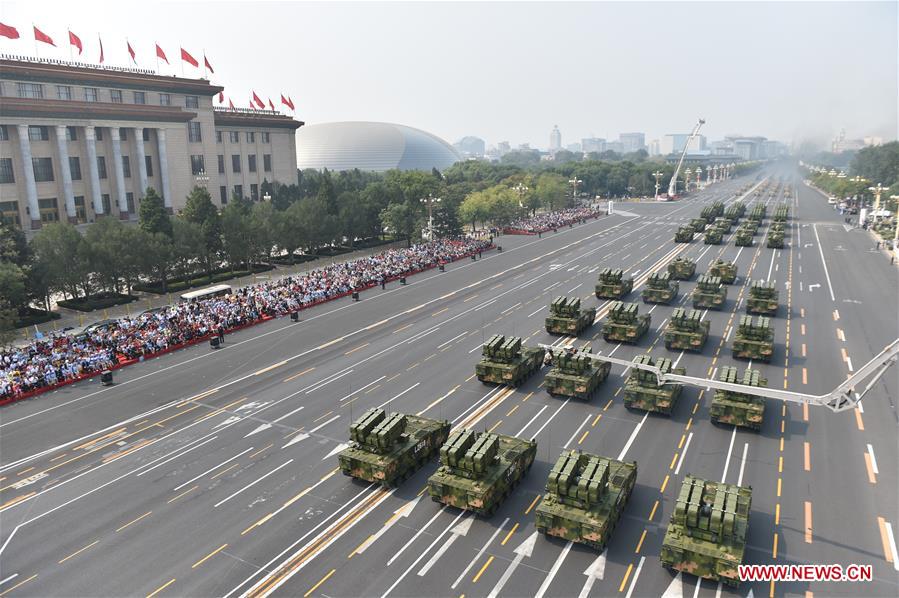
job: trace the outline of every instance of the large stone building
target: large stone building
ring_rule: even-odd
[[[0,56],[0,218],[28,231],[40,228],[42,223],[63,220],[83,225],[106,215],[127,220],[136,219],[141,199],[149,186],[157,190],[172,213],[182,208],[191,189],[197,185],[205,186],[219,207],[236,194],[258,201],[263,182],[296,182],[296,155],[295,132],[303,123],[270,110],[226,110],[213,107],[214,97],[224,89],[207,81],[158,75],[144,70],[98,67],[85,64]]]

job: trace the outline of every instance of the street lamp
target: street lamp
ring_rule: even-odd
[[[577,195],[577,186],[584,181],[574,177],[568,181],[573,187],[572,205],[576,201]]]
[[[702,170],[701,166],[697,166],[696,173],[696,187],[698,191],[700,187],[700,186]]]
[[[655,200],[658,201],[660,185],[660,178],[665,175],[660,171],[656,171],[651,174],[655,179]]]
[[[685,193],[689,191],[689,185],[690,177],[692,173],[692,169],[688,167],[684,172],[684,191]]]
[[[525,194],[529,191],[528,187],[522,183],[518,183],[513,189],[518,193],[519,199],[519,207],[524,208],[523,202],[523,198]]]
[[[263,200],[267,202],[271,201],[272,197],[271,197],[270,193],[266,192],[263,196]]]
[[[205,170],[200,170],[195,176],[195,178],[197,185],[206,188],[211,178],[205,173]]]
[[[894,252],[899,250],[899,195],[890,195],[890,199],[894,200],[897,206],[896,215],[894,221],[894,231],[893,248]]]
[[[876,187],[869,187],[868,190],[874,192],[875,197],[874,216],[874,222],[878,221],[877,220],[879,210],[881,193],[885,190],[889,190],[889,187],[883,187],[881,183],[878,183]]]
[[[433,207],[443,200],[439,197],[435,197],[429,193],[428,197],[420,199],[420,202],[428,207],[428,231],[429,241],[433,239]]]

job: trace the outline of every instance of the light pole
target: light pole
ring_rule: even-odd
[[[899,251],[899,195],[890,195],[890,199],[894,200],[896,203],[896,215],[894,221],[894,229],[893,250],[894,252]]]
[[[200,170],[195,176],[195,180],[198,186],[203,186],[201,187],[207,188],[210,178],[205,172],[205,170]]]
[[[660,185],[660,179],[665,174],[658,170],[654,172],[653,171],[652,175],[655,179],[655,200],[658,201]]]
[[[572,207],[573,207],[577,197],[577,186],[584,181],[574,177],[568,181],[573,187],[572,203]]]
[[[874,221],[876,224],[879,210],[881,193],[885,190],[890,189],[887,187],[883,187],[881,183],[878,183],[876,187],[869,187],[868,190],[874,192],[875,197],[874,216]]]
[[[270,202],[272,198],[270,194],[271,193],[266,192],[263,196],[263,201],[268,202]]]
[[[701,175],[703,171],[701,167],[702,166],[697,166],[696,173],[696,189],[699,190],[701,181]]]
[[[687,193],[689,190],[689,185],[690,177],[692,173],[692,169],[688,167],[684,172],[684,193]]]
[[[522,208],[526,207],[523,204],[523,198],[525,194],[529,191],[528,187],[522,183],[518,183],[514,188],[517,193],[519,197],[519,206]]]
[[[435,197],[429,193],[428,197],[420,199],[420,202],[428,207],[428,233],[429,241],[433,241],[433,207],[443,200],[439,197]]]

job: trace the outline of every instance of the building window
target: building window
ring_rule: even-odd
[[[241,158],[239,154],[237,155],[232,155],[232,172],[237,173],[241,173]]]
[[[119,136],[121,141],[126,141],[127,137],[128,129],[124,128],[119,128]]]
[[[47,157],[48,158],[32,158],[35,182],[47,182],[54,181],[53,167],[51,158]]]
[[[20,83],[17,84],[18,95],[20,98],[43,99],[43,88],[41,84],[33,83]]]
[[[98,102],[98,88],[84,88],[84,93],[85,101],[90,102]]]
[[[188,108],[194,108],[194,109],[198,108],[198,96],[189,95],[185,97],[185,107]]]
[[[148,142],[150,141],[150,129],[148,128],[143,128],[142,131],[142,135],[143,141]]]
[[[130,161],[130,156],[122,156],[122,165],[123,175],[126,179],[131,177]]]
[[[249,172],[253,173],[257,172],[257,157],[254,153],[248,156],[248,168]]]
[[[110,90],[110,99],[112,103],[122,103],[122,91],[113,89],[114,90]]]
[[[148,155],[145,155],[145,167],[147,176],[150,177],[154,176],[153,171],[152,156]]]
[[[97,141],[103,141],[103,129],[99,127],[95,127],[95,136]]]
[[[229,139],[231,143],[239,143],[239,132],[235,131],[230,131],[229,134]]]
[[[126,192],[126,200],[128,212],[132,214],[136,212],[133,192]]]
[[[79,223],[85,223],[87,219],[86,218],[86,214],[85,201],[84,196],[74,196],[75,211],[76,221]]]
[[[204,155],[191,155],[190,157],[191,171],[193,175],[197,175],[205,171],[204,162]]]
[[[218,130],[214,133],[216,133],[216,143],[222,143],[223,141],[222,136],[222,132]]]
[[[235,185],[234,188],[234,194],[236,197],[243,198],[243,190],[242,185]]]
[[[80,167],[80,157],[69,157],[69,163],[71,178],[74,181],[79,181],[82,179],[82,175]]]
[[[258,191],[258,184],[252,184],[250,185],[251,189],[251,197],[253,201],[257,201],[259,200]]]
[[[255,133],[253,132],[248,132],[247,131],[246,136],[247,143],[255,143]]]
[[[222,206],[226,205],[228,201],[227,192],[227,186],[220,186],[220,202]]]
[[[77,133],[77,127],[68,126],[66,129],[66,141],[77,141],[78,138]]]
[[[218,162],[218,171],[221,175],[225,173],[225,164],[224,155],[219,155],[217,156]]]
[[[5,202],[0,202],[0,222],[7,225],[11,225],[17,227],[21,227],[21,224],[19,216],[18,203],[17,201],[7,201]]]
[[[28,126],[28,137],[30,141],[45,141],[49,140],[48,128],[45,126]]]
[[[263,157],[264,168],[264,172],[271,172],[272,168],[271,154],[264,154]]]
[[[270,133],[268,132],[262,132],[261,135],[261,139],[262,143],[270,143]]]
[[[111,202],[109,194],[101,194],[101,200],[103,207],[104,214],[111,214]]]
[[[63,100],[72,100],[72,90],[70,86],[58,85],[56,86],[58,99]]]
[[[171,104],[171,95],[167,93],[160,93],[159,97],[159,101],[160,105],[165,106],[170,106]]]
[[[0,125],[0,141],[8,141],[9,139],[9,135],[7,125]]]
[[[106,166],[105,157],[101,156],[97,156],[98,177],[101,179],[107,179],[107,173]]]
[[[188,138],[189,142],[202,142],[201,126],[200,122],[193,121],[188,123]]]
[[[40,220],[45,223],[54,222],[59,220],[59,215],[56,198],[47,198],[43,199],[39,199],[38,201],[40,213]]]
[[[146,104],[146,96],[145,92],[141,91],[133,91],[134,104]]]
[[[15,183],[12,160],[11,158],[0,158],[0,184],[7,183]]]

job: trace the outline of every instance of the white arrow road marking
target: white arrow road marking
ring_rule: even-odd
[[[678,572],[661,597],[662,598],[683,598],[683,582],[682,578],[683,576],[682,572]]]
[[[318,430],[339,418],[341,416],[337,415],[327,420],[318,426],[306,432],[298,434],[287,443],[282,448],[286,448],[303,440],[307,438]]]
[[[817,283],[816,284],[812,284],[808,286],[808,290],[811,292],[813,289],[821,287],[821,284]]]
[[[746,597],[747,598],[754,598],[754,593],[751,587]]]
[[[322,460],[325,460],[342,451],[347,448],[348,448],[349,444],[345,443],[340,443],[325,456]]]
[[[496,538],[508,522],[509,518],[507,517],[500,526],[499,525],[488,540],[471,560],[466,567],[451,586],[454,590],[478,560],[479,561],[483,554]]]
[[[409,541],[405,543],[403,547],[388,560],[387,565],[391,565],[421,534],[425,532],[430,525],[435,521],[440,514],[446,510],[446,506],[443,506],[422,528],[418,530]],[[409,505],[412,505],[407,512],[398,515],[393,519],[397,519],[401,516],[404,517],[408,517],[408,514],[421,497],[419,497]]]
[[[579,598],[587,598],[591,590],[593,585],[596,580],[603,580],[606,561],[606,556],[607,550],[604,550],[600,556],[582,573],[588,577],[579,595]]]
[[[287,443],[281,447],[283,449],[291,446],[308,438],[309,438],[309,434],[305,433],[300,433],[295,436]]]
[[[502,576],[488,596],[488,598],[496,598],[504,586],[525,557],[531,557],[539,533],[535,531],[513,551],[516,555]]]
[[[564,548],[555,562],[535,595],[535,598],[543,598],[548,588],[555,576],[557,574],[573,545],[573,541],[568,541]]]
[[[462,520],[459,524],[452,528],[450,532],[451,536],[447,540],[441,547],[417,573],[418,576],[424,576],[452,545],[459,536],[466,536],[474,521],[474,517],[470,517]]]
[[[212,429],[216,429],[220,427],[225,425],[229,425],[235,423],[243,418],[239,416],[230,416],[225,420],[214,426]]]
[[[273,470],[264,475],[247,485],[233,493],[226,498],[220,501],[214,505],[214,509],[242,492],[260,482],[275,473],[279,470],[293,462],[293,459],[290,459]]]

